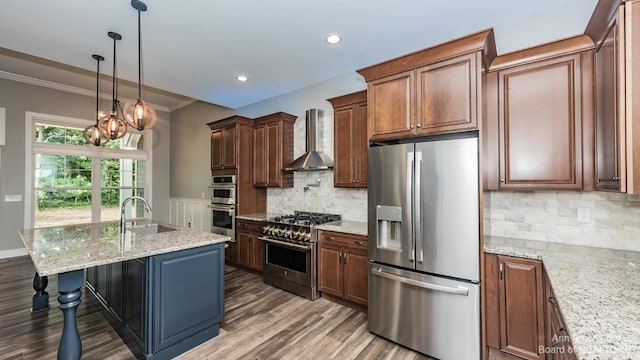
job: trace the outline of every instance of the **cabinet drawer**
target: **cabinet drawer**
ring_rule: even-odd
[[[321,242],[333,242],[334,244],[346,246],[356,249],[367,250],[368,246],[368,238],[364,236],[358,235],[335,232],[322,230],[319,230],[318,235],[318,240]]]
[[[262,222],[253,221],[245,220],[237,220],[237,229],[240,231],[250,232],[262,234]]]

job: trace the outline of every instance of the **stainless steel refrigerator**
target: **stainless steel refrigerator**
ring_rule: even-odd
[[[368,189],[369,283],[368,328],[374,333],[418,351],[440,359],[467,360],[480,359],[480,251],[479,247],[480,229],[479,206],[478,139],[474,137],[444,139],[431,141],[370,147],[368,159]]]

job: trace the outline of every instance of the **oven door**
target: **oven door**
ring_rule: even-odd
[[[212,221],[211,232],[214,233],[229,236],[233,242],[235,239],[235,206],[225,205],[213,204],[208,206],[212,211]]]
[[[308,287],[315,287],[316,277],[314,244],[300,245],[264,237],[259,238],[264,242],[264,254],[263,275],[278,278]]]
[[[212,203],[233,205],[235,204],[236,194],[236,189],[234,185],[228,186],[223,185],[219,186],[211,186],[212,190]]]

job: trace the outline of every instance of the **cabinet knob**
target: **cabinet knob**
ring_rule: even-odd
[[[417,128],[421,128],[421,124],[417,124],[416,126]]]
[[[505,179],[503,178],[501,178],[500,181],[501,183],[505,183]]]
[[[413,129],[414,127],[413,123],[412,125],[411,123],[410,128]]]
[[[357,180],[352,180],[352,183],[355,183],[356,181]]]
[[[359,180],[356,180],[356,183],[359,183]]]

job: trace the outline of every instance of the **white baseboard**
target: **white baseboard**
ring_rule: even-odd
[[[20,248],[16,249],[4,250],[0,251],[0,259],[10,258],[15,257],[23,256],[28,254],[27,250],[24,248]]]

